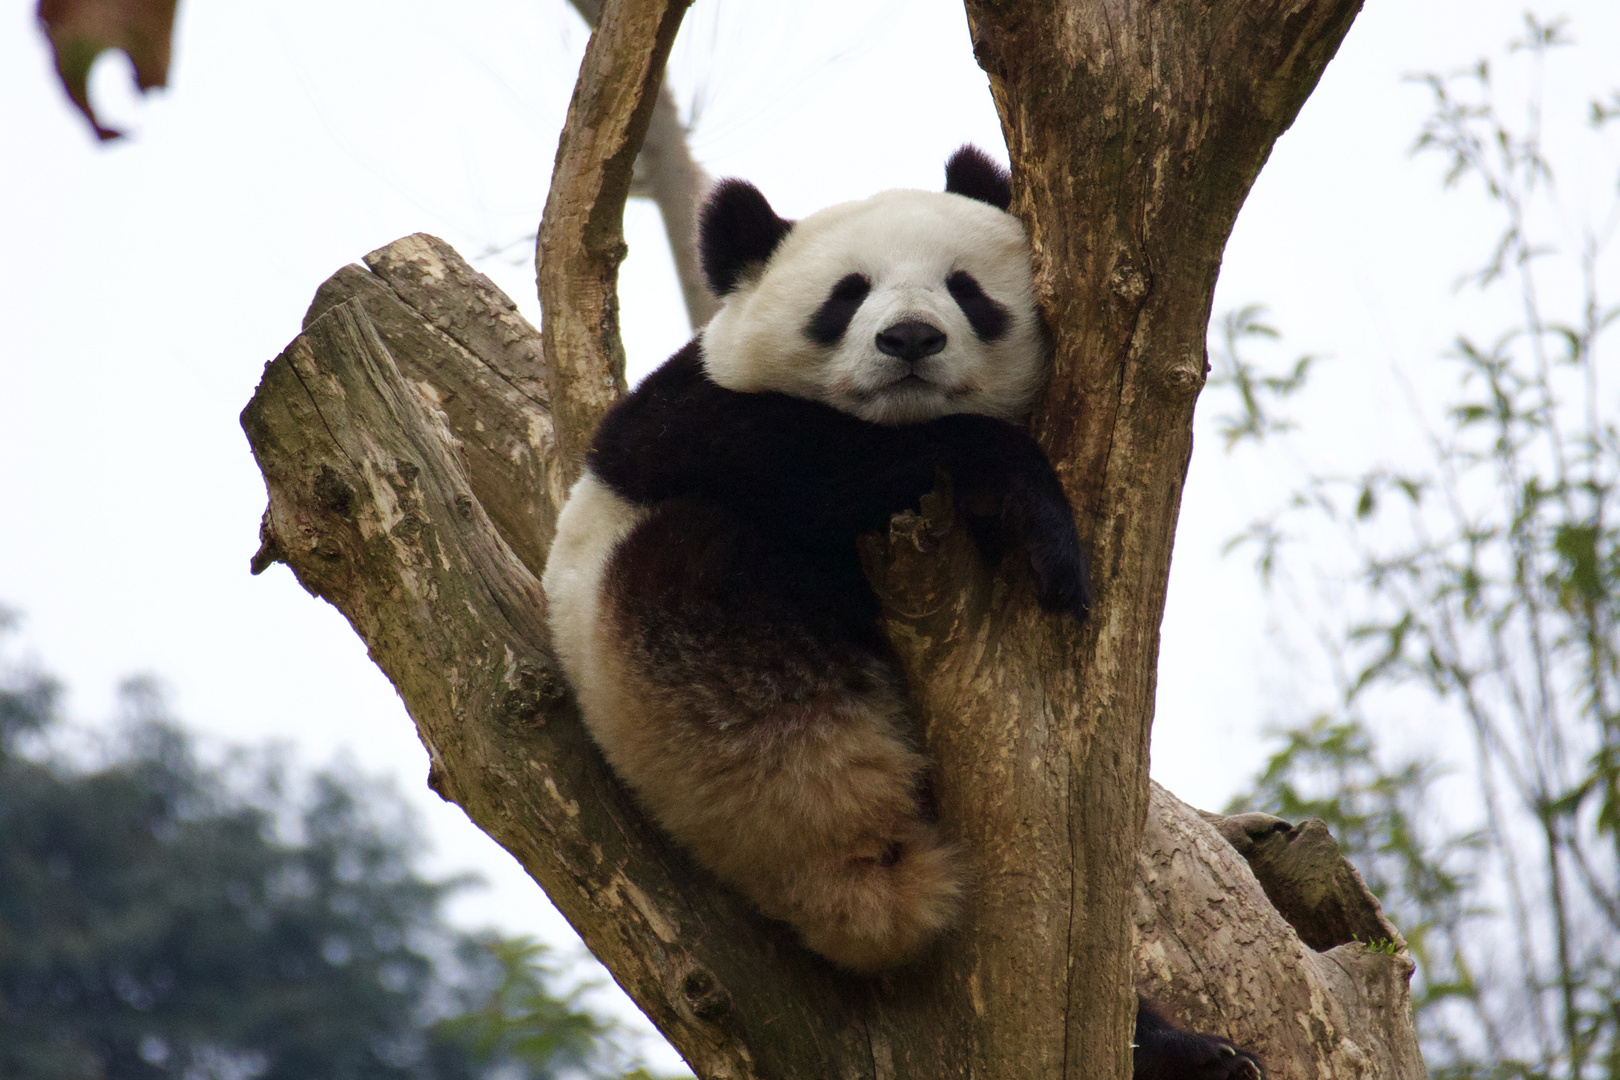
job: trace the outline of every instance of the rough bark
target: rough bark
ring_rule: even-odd
[[[433,237],[411,236],[340,270],[319,289],[300,336],[271,365],[242,419],[271,492],[258,566],[285,560],[305,587],[343,610],[400,692],[432,757],[431,785],[505,845],[545,889],[619,981],[704,1077],[924,1077],[1012,1074],[969,1066],[974,1056],[1017,1055],[1017,1045],[977,1049],[949,1030],[970,1020],[921,1005],[935,995],[956,952],[875,983],[835,974],[686,860],[638,812],[591,746],[545,647],[537,582],[561,497],[551,415],[537,386],[539,338],[494,286]],[[1138,931],[1137,980],[1181,1021],[1259,1047],[1278,1080],[1331,1076],[1415,1079],[1423,1075],[1405,1012],[1405,954],[1388,954],[1401,941],[1314,823],[1295,828],[1259,814],[1208,822],[1166,794],[1153,792],[1151,826],[1138,853],[1132,916]],[[931,497],[924,516],[903,515],[867,555],[908,617],[923,620],[975,572],[971,551],[950,528],[947,501]],[[1320,956],[1272,910],[1267,894],[1320,945]],[[1385,952],[1331,937],[1332,918]],[[1221,832],[1233,838],[1263,871],[1263,887]],[[994,989],[979,986],[979,1008],[1000,1008]]]
[[[968,843],[991,842],[1004,888],[977,891],[977,926],[987,930],[970,970],[1002,989],[1027,988],[1019,1006],[988,1018],[979,1037],[1000,1040],[1016,1029],[1041,1033],[1025,1075],[1126,1076],[1125,1044],[1133,1017],[1128,958],[1129,878],[1148,804],[1148,751],[1161,617],[1196,397],[1205,380],[1207,323],[1220,257],[1238,211],[1277,136],[1290,124],[1360,8],[1359,0],[966,0],[975,53],[990,80],[1012,163],[1015,201],[1035,247],[1037,293],[1056,343],[1053,378],[1034,425],[1066,485],[1093,555],[1097,604],[1083,632],[1030,619],[1026,600],[992,604],[944,644],[943,666],[965,679],[930,678],[925,695],[935,724],[958,732],[943,753],[956,791],[982,796],[962,805],[972,825]],[[992,667],[973,670],[962,642],[995,642]],[[974,715],[996,718],[997,738],[984,741]],[[1068,943],[1060,956],[1038,947],[1055,930]]]
[[[837,974],[694,867],[644,820],[591,747],[549,654],[537,577],[561,494],[599,417],[624,386],[614,277],[624,250],[620,217],[681,2],[608,0],[586,52],[540,233],[541,342],[550,395],[508,302],[430,237],[396,242],[326,284],[303,334],[271,365],[243,420],[271,492],[258,566],[286,560],[305,586],[342,609],[400,691],[433,758],[432,783],[522,861],[630,993],[704,1077],[1126,1077],[1134,925],[1141,929],[1140,978],[1177,1016],[1262,1049],[1274,1077],[1422,1075],[1405,1010],[1405,953],[1353,876],[1302,857],[1268,822],[1228,824],[1227,831],[1265,858],[1266,886],[1195,812],[1150,791],[1146,774],[1157,638],[1215,272],[1233,219],[1274,138],[1287,126],[1354,16],[1356,0],[1033,0],[968,4],[976,44],[1001,110],[1057,359],[1037,427],[1075,502],[1093,557],[1098,603],[1085,628],[1039,615],[1016,567],[984,567],[951,522],[948,496],[934,498],[864,550],[938,764],[943,818],[969,856],[973,882],[965,925],[925,963],[874,981]],[[1380,927],[1379,951],[1337,941],[1319,955],[1273,909],[1268,893],[1321,944],[1345,927]]]
[[[1373,1077],[1421,1080],[1426,1074],[1410,1019],[1408,983],[1413,967],[1404,941],[1318,819],[1295,826],[1264,814],[1222,818],[1200,814],[1153,784],[1146,827],[1136,861],[1133,976],[1140,990],[1168,1013],[1195,1029],[1229,1033],[1257,1052],[1273,1077]]]
[[[603,6],[588,44],[561,138],[537,242],[536,269],[542,315],[542,341],[558,436],[558,456],[567,480],[576,476],[591,434],[605,411],[625,390],[624,355],[618,320],[617,271],[627,251],[622,226],[624,204],[630,191],[634,165],[652,116],[668,53],[689,0],[610,0]]]

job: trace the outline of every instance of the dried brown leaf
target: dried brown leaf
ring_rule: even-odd
[[[56,67],[66,93],[103,141],[121,137],[122,132],[101,125],[96,116],[87,95],[88,74],[96,58],[109,48],[123,51],[133,63],[136,85],[143,92],[166,85],[177,0],[40,0],[37,15],[42,30],[52,45]]]

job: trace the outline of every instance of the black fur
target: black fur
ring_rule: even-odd
[[[1216,1036],[1186,1031],[1175,1027],[1139,998],[1134,1040],[1133,1063],[1133,1080],[1264,1080],[1265,1074],[1256,1056]]]
[[[1012,197],[1010,174],[975,146],[968,144],[958,149],[946,163],[946,192],[962,195],[986,203],[1004,211],[1010,207]]]
[[[735,513],[774,550],[781,546],[836,565],[870,597],[856,552],[855,537],[886,526],[891,514],[913,507],[934,486],[936,469],[947,470],[972,534],[991,555],[1013,546],[1022,550],[1034,574],[1040,606],[1083,618],[1091,605],[1088,572],[1067,500],[1045,454],[1027,433],[1005,421],[964,413],[913,425],[881,426],[816,402],[777,393],[740,393],[715,385],[702,370],[700,344],[695,340],[664,364],[610,411],[598,430],[587,460],[596,475],[626,498],[645,506],[670,499],[702,499]]]
[[[878,606],[856,562],[836,551],[805,551],[771,532],[752,527],[746,516],[707,500],[679,499],[660,503],[613,552],[606,581],[637,672],[659,687],[660,697],[705,720],[711,735],[732,732],[765,739],[805,716],[814,702],[870,696],[883,680],[894,685],[886,644],[877,628]]]
[[[1004,306],[984,293],[977,280],[967,271],[956,271],[947,277],[945,284],[951,296],[967,317],[977,336],[986,343],[1000,339],[1006,332],[1010,321],[1009,313]]]
[[[751,268],[762,266],[793,227],[793,223],[777,216],[761,192],[751,184],[736,178],[720,181],[705,201],[700,212],[699,241],[701,264],[707,282],[717,296],[728,295]]]
[[[805,327],[805,334],[818,344],[831,346],[841,340],[855,314],[870,292],[871,282],[863,275],[854,272],[839,280]]]

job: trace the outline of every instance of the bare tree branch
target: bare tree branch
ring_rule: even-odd
[[[686,132],[674,97],[666,86],[660,90],[647,136],[637,163],[637,177],[631,194],[647,196],[659,207],[691,327],[695,330],[706,324],[719,307],[702,276],[697,247],[697,212],[700,200],[711,184],[711,177],[691,156]]]
[[[1253,813],[1225,818],[1200,815],[1155,784],[1136,865],[1134,978],[1147,998],[1194,1029],[1221,1032],[1256,1050],[1272,1077],[1376,1077],[1388,1080],[1425,1080],[1426,1074],[1411,1021],[1407,986],[1413,967],[1405,943],[1317,819],[1292,827],[1279,819]]]
[[[719,306],[703,280],[696,247],[696,215],[699,201],[712,180],[692,156],[678,105],[667,84],[661,83],[650,124],[634,169],[631,195],[650,198],[659,209],[690,324],[694,330],[707,323]],[[599,0],[569,0],[587,24],[594,27],[602,9]]]
[[[1023,850],[999,853],[1020,888],[1034,881],[1042,895],[1068,893],[1067,949],[1061,963],[1014,948],[1011,963],[1031,966],[1055,1016],[1021,1019],[1066,1057],[1042,1075],[1125,1077],[1132,1008],[1129,979],[1127,885],[1148,804],[1147,763],[1159,634],[1173,536],[1191,443],[1191,414],[1206,373],[1205,340],[1216,272],[1233,221],[1275,138],[1289,125],[1360,8],[1360,0],[1208,0],[1198,3],[1142,3],[1135,0],[966,0],[975,53],[990,79],[1014,171],[1015,204],[1035,247],[1037,292],[1057,344],[1053,377],[1035,425],[1070,494],[1093,555],[1097,603],[1084,633],[1030,629],[1016,602],[990,623],[990,635],[1023,678],[994,688],[1019,702],[1015,722],[1029,740],[1011,754],[1006,786],[1028,790]],[[1047,929],[1033,911],[1043,903],[1010,892],[1004,903],[992,896],[990,919],[1036,937]]]
[[[586,51],[561,138],[537,245],[537,279],[542,312],[542,335],[562,466],[569,481],[576,475],[587,443],[603,413],[625,389],[624,354],[618,326],[617,271],[626,251],[621,222],[635,162],[652,116],[666,58],[689,0],[608,0],[601,10]]]

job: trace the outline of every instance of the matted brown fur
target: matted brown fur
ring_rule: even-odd
[[[765,913],[795,925],[809,948],[854,971],[875,971],[907,960],[953,922],[962,888],[953,852],[928,816],[922,795],[929,763],[914,746],[905,694],[879,640],[854,641],[840,609],[817,610],[814,574],[803,598],[749,580],[773,566],[746,525],[711,505],[674,500],[655,509],[613,552],[604,575],[595,653],[618,670],[602,671],[592,728],[611,763],[665,828],[718,876],[750,897]]]

